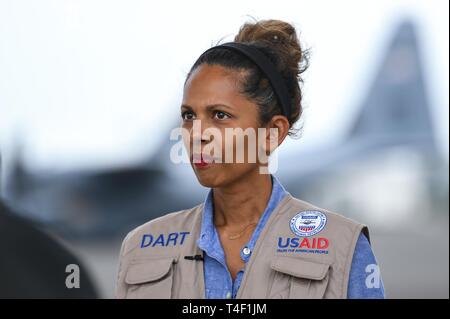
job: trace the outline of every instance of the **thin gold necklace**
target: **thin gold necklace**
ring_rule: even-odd
[[[257,225],[257,222],[252,222],[254,223],[251,223],[247,225],[243,228],[243,230],[236,234],[229,235],[228,238],[230,240],[234,240],[239,238],[243,236],[244,232],[248,229],[249,226],[253,225]]]

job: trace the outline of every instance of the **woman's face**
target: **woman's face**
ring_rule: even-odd
[[[259,118],[257,105],[246,98],[239,91],[239,73],[221,66],[202,64],[195,70],[185,84],[181,109],[182,127],[189,132],[189,139],[184,138],[185,146],[190,157],[191,164],[200,183],[207,187],[223,187],[256,172],[260,165],[256,155],[256,161],[249,159],[249,153],[257,154],[258,146],[258,134]],[[249,139],[245,134],[242,140],[235,136],[230,138],[225,134],[226,129],[241,129],[247,132],[253,131],[256,135],[256,144],[249,143]],[[236,158],[239,151],[244,155],[243,161]],[[236,135],[240,130],[233,131]],[[231,159],[229,153],[232,148]],[[195,129],[201,124],[200,129]]]

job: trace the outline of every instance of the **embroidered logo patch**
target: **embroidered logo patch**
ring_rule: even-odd
[[[297,214],[291,219],[290,223],[290,227],[293,233],[301,237],[307,237],[312,236],[318,233],[325,227],[327,220],[326,215],[319,211],[302,211]]]

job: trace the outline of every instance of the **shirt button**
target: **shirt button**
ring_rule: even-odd
[[[231,292],[227,292],[226,297],[226,299],[231,299]]]
[[[247,254],[248,256],[251,252],[250,248],[246,247],[244,247],[242,253],[243,251],[243,254],[247,256]]]

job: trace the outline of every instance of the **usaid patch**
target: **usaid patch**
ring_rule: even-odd
[[[293,233],[301,237],[307,237],[312,236],[318,233],[325,227],[327,220],[326,215],[321,212],[317,211],[302,211],[297,214],[291,219],[290,223],[290,227]]]

